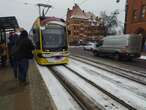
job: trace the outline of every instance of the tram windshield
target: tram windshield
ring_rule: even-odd
[[[43,35],[43,47],[44,49],[48,49],[52,51],[66,49],[67,45],[66,30],[63,26],[57,25],[48,25],[45,30],[42,31]]]

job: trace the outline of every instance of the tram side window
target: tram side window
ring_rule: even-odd
[[[40,45],[39,34],[39,30],[37,30],[33,29],[33,34],[34,34],[33,38],[36,48],[36,49],[40,49]]]

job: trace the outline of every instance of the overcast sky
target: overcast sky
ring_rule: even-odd
[[[38,15],[38,9],[36,5],[35,7],[35,4],[40,3],[48,3],[54,6],[53,7],[49,12],[48,15],[60,17],[66,18],[65,17],[67,10],[67,8],[69,8],[71,9],[75,2],[80,5],[81,9],[86,11],[90,11],[94,13],[95,15],[99,16],[101,11],[106,11],[108,14],[114,10],[118,9],[120,10],[119,19],[121,21],[124,23],[124,19],[125,15],[124,11],[125,5],[125,0],[120,0],[120,4],[119,2],[117,5],[116,0],[0,0],[0,16],[16,16],[18,20],[19,25],[22,27],[23,27],[28,30],[30,29],[32,25],[34,20],[35,20]],[[30,3],[28,5],[24,4],[26,3]]]

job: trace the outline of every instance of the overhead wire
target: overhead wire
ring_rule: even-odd
[[[16,2],[23,3],[25,5],[35,5],[35,6],[37,5],[32,3],[21,1],[15,0]],[[84,0],[79,3],[77,4],[80,6],[87,2],[89,0]],[[51,1],[52,0],[46,0],[47,3]],[[67,15],[65,15],[61,18],[63,18]],[[75,4],[75,0],[73,0],[74,2]],[[54,8],[53,6],[52,8]]]

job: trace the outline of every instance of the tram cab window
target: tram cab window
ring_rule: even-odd
[[[53,51],[54,50],[59,50],[66,49],[67,45],[67,39],[66,41],[67,37],[66,34],[66,30],[63,26],[55,25],[48,25],[45,30],[42,31],[43,35],[43,47],[44,49],[48,49]]]

